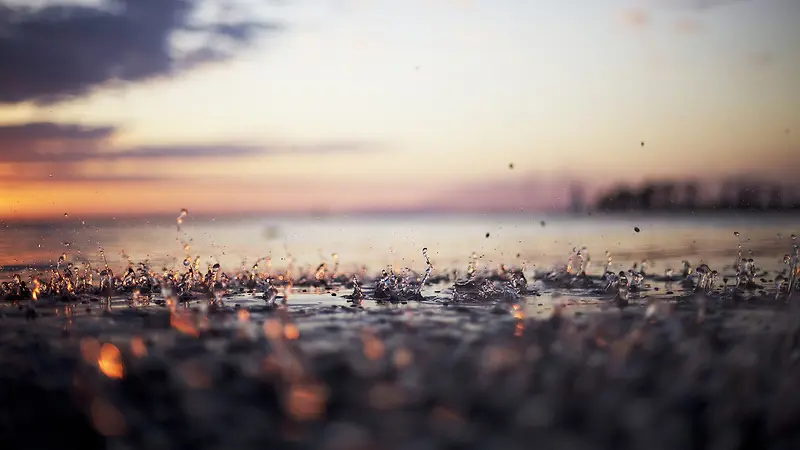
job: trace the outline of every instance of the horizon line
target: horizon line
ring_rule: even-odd
[[[183,226],[189,226],[191,220],[224,222],[237,219],[248,219],[263,218],[271,216],[279,219],[294,218],[308,219],[353,218],[407,217],[418,216],[465,217],[486,216],[501,217],[505,216],[550,218],[579,217],[605,218],[610,217],[678,217],[718,215],[746,216],[759,215],[800,215],[800,210],[794,209],[770,210],[714,209],[680,210],[608,210],[588,209],[581,211],[574,211],[566,209],[541,209],[533,210],[511,209],[467,210],[412,209],[332,211],[252,211],[217,213],[189,213],[188,219]],[[0,225],[33,224],[58,225],[58,222],[67,223],[78,221],[107,222],[120,220],[165,222],[176,221],[179,214],[157,213],[103,214],[77,215],[68,217],[47,215],[17,217],[11,216],[0,216]]]

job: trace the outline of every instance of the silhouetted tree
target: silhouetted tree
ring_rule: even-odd
[[[683,193],[683,201],[681,206],[685,209],[693,210],[697,208],[698,204],[698,197],[699,191],[697,185],[693,183],[689,183],[684,186]]]
[[[638,198],[639,207],[643,210],[648,211],[653,209],[653,202],[654,196],[656,192],[655,188],[651,185],[645,185],[641,190],[638,195],[639,199]]]
[[[743,180],[728,180],[722,186],[717,201],[701,203],[698,185],[693,182],[678,185],[669,182],[647,183],[638,188],[632,189],[626,186],[618,186],[602,195],[596,205],[596,209],[608,211],[625,211],[629,210],[660,211],[674,209],[687,210],[691,211],[712,208],[732,208],[744,210],[760,210],[800,209],[800,189],[794,187],[789,189],[776,185],[766,185],[753,181],[747,182]]]
[[[773,186],[770,191],[768,204],[766,209],[775,210],[783,209],[784,205],[783,191],[781,187],[777,186]]]
[[[658,209],[663,209],[667,210],[675,208],[674,200],[675,192],[675,188],[674,184],[670,183],[662,183],[656,187],[656,198],[654,201],[654,207]]]
[[[719,195],[719,197],[716,207],[723,209],[729,209],[734,208],[736,203],[734,198],[735,196],[736,188],[731,180],[727,180],[722,184]]]
[[[756,187],[744,185],[740,188],[737,197],[737,208],[741,210],[755,210],[760,209],[759,193]]]
[[[622,211],[634,209],[635,205],[636,195],[628,188],[624,186],[619,186],[604,196],[598,204],[598,209],[608,211]]]
[[[570,207],[573,213],[578,213],[583,211],[585,207],[584,202],[584,192],[583,187],[577,184],[572,184],[570,188],[571,200]]]
[[[617,197],[620,209],[626,211],[635,209],[636,205],[636,196],[632,191],[627,188],[623,188],[619,193],[618,191]]]

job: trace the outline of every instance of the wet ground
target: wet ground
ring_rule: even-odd
[[[257,296],[242,293],[224,298],[224,305],[204,312],[197,301],[171,311],[166,306],[130,307],[128,297],[115,298],[110,306],[92,296],[67,303],[44,297],[30,310],[31,301],[6,302],[0,309],[0,448],[219,449],[279,448],[388,449],[485,448],[490,449],[564,448],[581,449],[800,448],[800,313],[783,297],[751,291],[702,294],[676,288],[673,295],[655,282],[622,309],[612,294],[539,281],[529,285],[525,296],[454,301],[448,284],[425,287],[423,301],[378,305],[369,289],[360,308],[343,298],[352,290],[292,291],[286,306],[271,306]]]

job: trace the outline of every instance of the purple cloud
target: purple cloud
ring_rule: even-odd
[[[231,142],[185,145],[142,146],[116,149],[109,144],[118,129],[112,126],[93,127],[73,124],[63,124],[47,122],[36,122],[13,125],[0,125],[0,163],[53,164],[61,164],[63,169],[69,171],[70,165],[88,162],[106,162],[126,160],[152,161],[209,159],[223,157],[227,159],[276,155],[325,155],[363,153],[371,153],[383,150],[383,146],[362,142],[325,142],[309,144],[274,144],[260,145]]]
[[[54,2],[42,8],[0,6],[0,105],[27,102],[48,104],[86,95],[111,81],[133,83],[161,77],[170,77],[199,65],[228,59],[252,43],[263,31],[281,29],[277,23],[253,19],[201,21],[196,14],[202,4],[219,3],[219,0],[117,0],[103,7],[90,7]],[[199,42],[194,46],[180,48],[173,44],[175,36],[190,36],[189,42]]]

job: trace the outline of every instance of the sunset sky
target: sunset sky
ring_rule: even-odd
[[[196,212],[457,209],[548,209],[564,204],[565,186],[577,179],[591,190],[618,182],[693,177],[710,180],[741,172],[774,179],[796,179],[800,163],[800,0],[273,0],[0,0],[0,217],[123,214],[178,211],[184,207]]]

